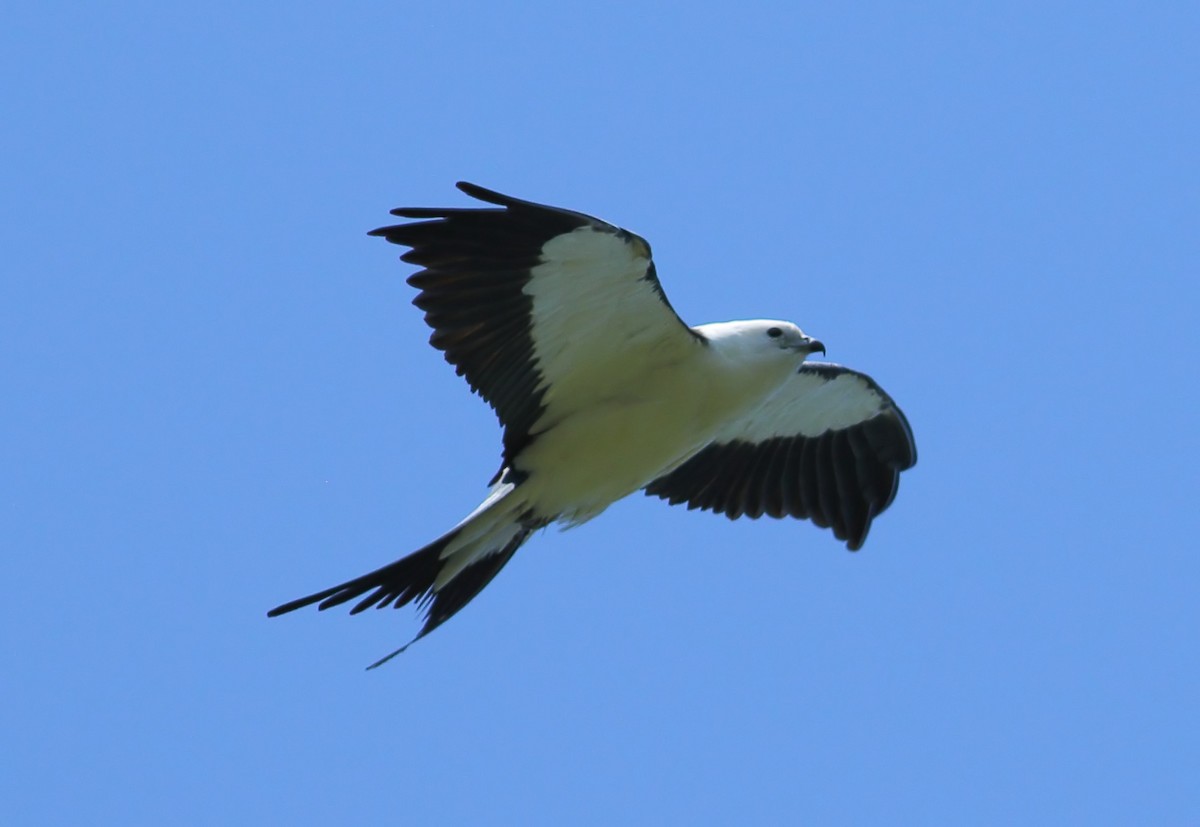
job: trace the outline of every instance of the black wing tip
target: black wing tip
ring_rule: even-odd
[[[901,409],[892,402],[889,410],[906,438],[908,451],[902,458],[897,470],[901,471],[910,469],[916,465],[918,456],[917,448],[913,431],[907,417]]]
[[[495,191],[467,181],[458,181],[455,185],[458,190],[475,199],[500,206],[508,206],[514,203],[523,203],[519,200]]]
[[[457,181],[455,187],[465,194],[477,200],[507,208],[518,206],[538,207],[539,206],[466,181]],[[477,209],[455,207],[399,207],[389,210],[389,214],[398,218],[415,219],[444,220],[456,214],[478,212],[483,208]],[[366,235],[374,237],[383,237],[392,243],[407,244],[394,237],[397,231],[411,225],[388,225],[369,230]],[[557,208],[543,208],[558,211]]]
[[[649,246],[644,240],[592,216],[568,209],[521,199],[466,181],[457,181],[455,187],[473,199],[502,208],[470,207],[399,207],[389,211],[392,216],[408,219],[427,220],[429,225],[435,225],[464,216],[499,215],[514,213],[523,220],[536,218],[553,220],[559,226],[552,235],[568,231],[577,227],[589,225],[635,238],[644,246],[649,258]],[[410,246],[410,242],[404,239],[413,227],[426,226],[407,224],[380,227],[367,232],[368,236],[383,237],[390,242]]]
[[[865,543],[867,538],[875,515],[871,515],[866,518],[865,523],[857,528],[859,529],[851,535],[838,537],[845,542],[846,549],[851,552],[857,552],[861,550]]]
[[[464,208],[452,207],[397,207],[389,210],[389,214],[396,217],[410,219],[443,219],[456,212],[462,212]],[[504,206],[509,206],[515,203],[524,203],[511,197],[466,181],[458,181],[455,186],[461,191],[473,198],[489,203]],[[367,236],[380,237],[387,237],[398,229],[398,225],[387,225],[367,231]]]
[[[277,617],[325,600],[343,587],[339,586],[287,602],[270,610],[265,614],[269,618]],[[321,612],[328,607],[323,603],[318,608]]]
[[[499,206],[508,206],[525,204],[530,203],[467,181],[457,181],[455,187],[460,191],[474,199]],[[398,207],[389,211],[390,215],[409,218],[426,218],[437,217],[449,210],[457,210],[462,208],[410,207]],[[368,234],[378,234],[377,230]]]

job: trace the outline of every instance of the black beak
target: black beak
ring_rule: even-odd
[[[807,344],[809,354],[811,354],[819,351],[823,356],[827,353],[824,344],[820,341],[816,339],[810,339]]]

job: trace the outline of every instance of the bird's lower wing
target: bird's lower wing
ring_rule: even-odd
[[[861,547],[875,518],[889,506],[897,492],[900,472],[916,464],[916,447],[908,420],[894,402],[870,377],[838,365],[808,362],[761,408],[726,427],[707,447],[676,469],[645,487],[646,493],[693,508],[706,509],[734,518],[762,516],[808,518],[821,527],[827,527],[853,551]]]

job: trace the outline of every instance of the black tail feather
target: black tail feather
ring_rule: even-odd
[[[373,669],[402,652],[413,643],[430,633],[464,607],[489,583],[511,558],[537,526],[531,526],[522,529],[508,544],[472,563],[435,591],[434,584],[444,562],[441,557],[442,550],[457,535],[457,529],[398,561],[339,585],[278,606],[267,613],[268,617],[275,617],[316,603],[321,611],[367,595],[350,610],[353,615],[370,608],[401,607],[413,602],[425,612],[421,629],[414,638],[400,648],[368,667]]]
[[[524,542],[533,529],[525,529],[502,549],[479,560],[466,568],[436,592],[427,592],[421,596],[419,603],[428,606],[424,624],[419,632],[404,645],[368,666],[368,671],[377,668],[403,652],[410,646],[434,630],[460,610],[488,585]]]
[[[509,543],[502,548],[478,560],[467,567],[437,591],[425,594],[420,598],[428,603],[426,621],[417,638],[424,636],[456,613],[481,592],[507,563],[532,532],[533,528],[523,528]]]
[[[442,564],[440,553],[458,532],[454,531],[397,561],[374,571],[328,589],[288,602],[269,611],[267,617],[275,617],[319,602],[318,610],[324,610],[355,599],[373,590],[374,592],[351,609],[351,614],[356,614],[381,601],[399,607],[431,591]]]

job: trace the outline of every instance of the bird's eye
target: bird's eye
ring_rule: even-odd
[[[782,330],[777,327],[772,327],[767,330],[767,335],[772,338],[779,338],[782,334]]]

